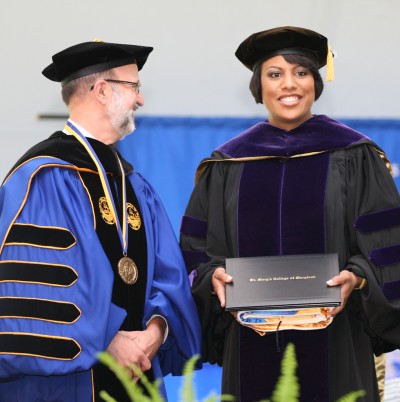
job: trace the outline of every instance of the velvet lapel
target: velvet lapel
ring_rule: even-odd
[[[235,158],[262,156],[279,156],[286,157],[315,152],[322,152],[351,146],[362,141],[370,141],[369,138],[339,122],[323,115],[318,115],[310,119],[295,129],[290,131],[286,131],[271,125],[267,122],[262,122],[255,125],[238,136],[227,142],[217,149],[228,157]]]

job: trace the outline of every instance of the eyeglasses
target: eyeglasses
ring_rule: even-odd
[[[118,84],[129,85],[134,90],[135,94],[139,94],[141,85],[140,81],[136,82],[127,81],[112,79],[104,79],[105,81]],[[90,91],[92,91],[94,87],[94,85],[93,85],[90,87]]]

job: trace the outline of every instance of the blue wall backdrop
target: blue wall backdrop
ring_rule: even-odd
[[[120,151],[134,166],[136,170],[143,174],[155,188],[161,197],[176,233],[178,232],[180,221],[193,188],[195,171],[198,164],[203,158],[208,157],[213,150],[224,142],[237,135],[254,124],[260,122],[264,118],[202,118],[138,117],[137,122],[137,131],[120,142]],[[400,178],[398,168],[400,164],[400,120],[383,120],[337,119],[368,136],[378,144],[386,153],[393,167],[396,184],[400,189]]]
[[[193,188],[195,171],[198,164],[202,159],[209,156],[212,150],[229,139],[239,134],[252,125],[263,120],[263,118],[189,118],[155,117],[137,117],[137,131],[123,140],[120,144],[119,150],[153,186],[159,194],[169,215],[172,224],[178,237],[180,221]],[[368,136],[384,150],[392,164],[394,180],[400,189],[400,177],[399,173],[400,159],[400,120],[364,119],[337,119]],[[221,369],[216,366],[205,365],[204,369],[195,373],[195,378],[198,400],[205,398],[213,391],[219,395]],[[179,391],[182,383],[181,378],[168,376],[166,380],[167,390],[171,402],[179,401]]]

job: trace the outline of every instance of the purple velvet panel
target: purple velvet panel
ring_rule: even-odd
[[[396,244],[391,246],[390,246],[372,250],[369,257],[372,262],[377,266],[385,266],[400,263],[400,244]]]
[[[280,245],[280,234],[279,215],[278,213],[280,205],[280,186],[284,171],[284,164],[276,161],[269,160],[262,162],[250,162],[246,163],[242,173],[238,203],[238,253],[240,257],[271,255],[277,255],[281,254]],[[260,186],[260,178],[262,181]]]
[[[302,254],[325,253],[325,192],[327,175],[327,171],[329,163],[329,154],[325,153],[313,157],[290,159],[286,164],[286,168],[284,186],[282,190],[281,230],[282,254]]]
[[[389,301],[392,301],[400,299],[400,279],[396,281],[388,282],[383,285],[383,292],[386,297]]]
[[[325,190],[327,170],[329,162],[329,154],[325,153],[313,157],[259,161],[246,163],[243,170],[240,186],[238,221],[238,244],[239,256],[244,257],[249,256],[303,254],[321,253],[325,252]]]
[[[208,262],[210,259],[206,253],[201,251],[194,251],[182,250],[182,254],[185,261],[187,267],[191,267],[198,264]]]
[[[275,333],[261,336],[250,329],[242,327],[240,331],[241,381],[241,402],[251,402],[263,400],[271,397],[279,375],[281,371],[281,362],[285,348],[290,343],[294,344],[298,364],[296,372],[300,386],[300,402],[325,402],[330,400],[328,386],[328,334],[327,329],[306,331],[279,331],[277,337]]]
[[[387,209],[359,216],[357,218],[354,227],[359,231],[365,233],[386,229],[397,226],[400,226],[400,206],[395,208]]]
[[[345,148],[361,141],[368,140],[368,138],[362,134],[335,120],[323,115],[318,115],[310,119],[295,129],[290,131],[286,131],[271,125],[267,122],[258,123],[236,137],[219,147],[218,150],[232,157],[245,157],[262,155],[289,156],[299,154]]]
[[[238,226],[238,243],[239,256],[286,255],[320,253],[325,253],[325,203],[326,181],[329,162],[329,153],[324,153],[311,157],[287,159],[272,159],[245,163],[240,184]],[[278,374],[282,353],[276,352],[276,333],[262,337],[247,328],[241,328],[241,342],[240,357],[241,363],[240,382],[242,402],[259,400],[270,396]],[[328,401],[328,332],[324,330],[317,331],[280,331],[277,335],[282,351],[289,341],[297,345],[298,373],[302,385],[301,401]]]
[[[196,237],[205,239],[207,235],[207,229],[208,225],[207,221],[202,220],[191,216],[184,215],[181,221],[180,232],[187,236]]]

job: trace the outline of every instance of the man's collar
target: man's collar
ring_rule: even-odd
[[[95,139],[95,137],[82,127],[71,119],[69,117],[68,121],[74,125],[72,126],[74,126],[81,132],[83,136],[87,138],[91,138]],[[66,131],[64,127],[63,132],[64,133],[68,135],[72,135],[67,131]]]

